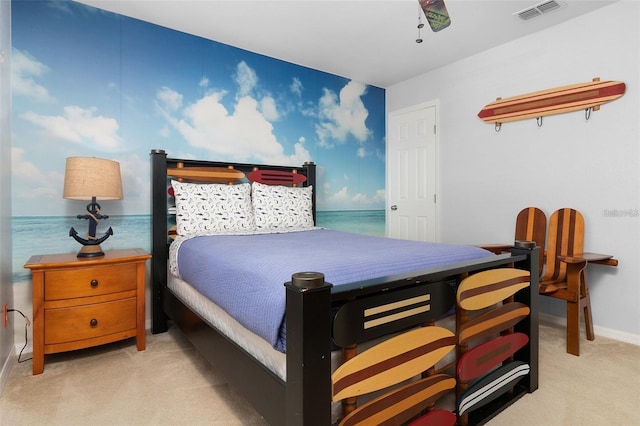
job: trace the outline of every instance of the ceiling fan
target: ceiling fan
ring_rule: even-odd
[[[432,30],[432,31],[437,32],[451,25],[451,21],[444,0],[418,0],[419,4],[423,11]]]

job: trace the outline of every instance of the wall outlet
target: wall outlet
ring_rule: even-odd
[[[2,319],[3,323],[3,327],[7,327],[8,321],[8,308],[7,304],[4,304],[3,307],[3,314]]]

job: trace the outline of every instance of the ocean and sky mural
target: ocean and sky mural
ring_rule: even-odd
[[[32,254],[76,252],[80,245],[67,235],[71,226],[83,233],[89,224],[74,217],[85,212],[86,203],[62,199],[65,159],[71,156],[92,156],[116,160],[121,166],[125,200],[101,203],[102,211],[111,217],[99,224],[99,235],[112,226],[115,234],[103,244],[103,249],[131,247],[150,249],[150,150],[163,149],[172,157],[226,161],[297,165],[313,160],[318,166],[318,226],[384,236],[385,166],[385,90],[283,61],[69,1],[12,1],[12,177],[14,282],[29,280],[29,273],[21,268]]]

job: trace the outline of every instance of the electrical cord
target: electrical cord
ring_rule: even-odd
[[[19,354],[18,359],[18,363],[20,363],[28,361],[32,359],[32,358],[21,360],[22,354],[26,347],[27,347],[28,341],[28,328],[31,324],[27,316],[26,316],[20,311],[16,309],[7,309],[7,312],[16,312],[20,314],[25,320],[25,343]]]

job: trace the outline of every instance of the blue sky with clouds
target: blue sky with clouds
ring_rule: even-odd
[[[108,158],[121,162],[125,202],[111,202],[108,208],[111,214],[145,214],[149,212],[149,151],[155,148],[165,149],[172,157],[200,158],[210,160],[298,165],[310,160],[319,165],[318,206],[320,210],[384,209],[385,141],[384,90],[347,79],[277,60],[211,41],[68,1],[35,1],[20,0],[12,2],[13,215],[76,215],[79,204],[61,199],[65,158],[71,156],[92,156]]]

